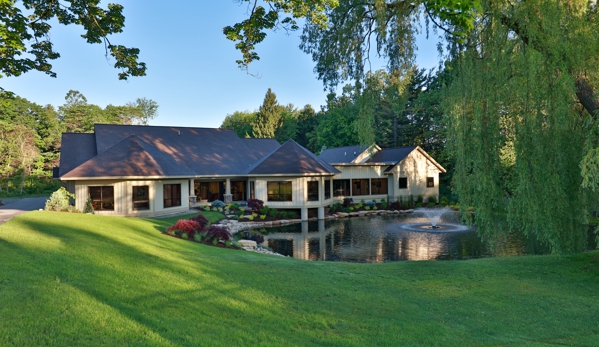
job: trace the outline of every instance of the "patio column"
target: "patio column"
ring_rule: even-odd
[[[307,221],[308,219],[308,209],[306,208],[301,208],[301,220],[303,221]]]
[[[197,200],[197,198],[195,194],[195,188],[194,190],[195,182],[194,178],[193,178],[189,180],[189,206],[191,207],[195,205]]]
[[[324,220],[325,218],[325,212],[324,207],[318,207],[318,220]]]
[[[228,204],[232,202],[231,185],[230,178],[227,178],[226,181],[224,199],[224,203]]]

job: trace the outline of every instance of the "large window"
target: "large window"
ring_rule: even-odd
[[[246,188],[247,181],[232,181],[230,182],[231,188],[232,200],[235,201],[241,201],[246,200]]]
[[[268,197],[268,201],[292,201],[292,181],[277,181],[275,182],[267,182]]]
[[[427,187],[430,188],[434,187],[434,177],[427,177]]]
[[[371,194],[374,195],[386,194],[388,193],[387,182],[387,178],[380,178],[376,179],[371,179]]]
[[[181,206],[181,184],[166,184],[163,187],[164,208],[170,207]]]
[[[105,210],[106,211],[114,211],[114,186],[89,186],[89,194],[91,197],[94,210],[99,211]]]
[[[331,197],[331,187],[330,180],[328,179],[326,179],[324,185],[324,199],[330,199]]]
[[[340,180],[333,180],[333,193],[335,197],[344,196],[350,196],[350,180],[348,179],[344,179]]]
[[[308,197],[308,201],[319,201],[319,182],[317,181],[308,181],[307,183]]]
[[[133,210],[149,210],[150,206],[149,205],[149,186],[134,186],[133,189],[132,196],[133,206]]]
[[[399,189],[407,189],[408,184],[407,177],[400,177],[399,180]]]
[[[353,180],[352,181],[352,194],[353,196],[362,195],[370,195],[369,188],[369,180],[367,179],[355,179]]]

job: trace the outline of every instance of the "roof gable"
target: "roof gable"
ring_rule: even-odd
[[[248,171],[249,174],[262,174],[266,175],[285,174],[330,174],[341,173],[339,171],[327,163],[317,157],[312,153],[292,140],[288,140],[287,142],[265,157]]]

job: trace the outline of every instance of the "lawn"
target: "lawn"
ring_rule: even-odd
[[[561,345],[599,346],[599,251],[565,256],[534,256],[455,261],[364,264],[312,262],[213,247],[185,241],[160,234],[174,220],[140,219],[37,211],[18,216],[0,227],[0,346],[239,346],[250,345],[273,346],[545,346]]]

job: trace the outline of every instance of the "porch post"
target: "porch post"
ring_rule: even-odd
[[[231,186],[230,179],[231,178],[226,178],[225,192],[224,197],[224,203],[226,203],[227,204],[232,202]]]
[[[324,207],[318,207],[318,220],[324,220],[325,218],[325,212]]]
[[[301,208],[301,220],[303,221],[307,221],[308,219],[308,209],[306,208]]]
[[[189,206],[191,207],[195,205],[197,200],[197,198],[195,194],[195,182],[194,178],[191,178],[189,181]]]

